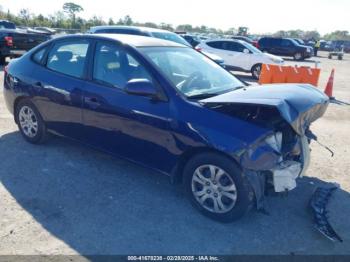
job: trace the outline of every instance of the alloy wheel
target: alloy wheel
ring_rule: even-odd
[[[302,58],[302,54],[300,53],[296,53],[295,56],[296,61],[297,60],[301,60]]]
[[[25,135],[31,138],[35,137],[38,132],[38,122],[37,117],[34,112],[31,108],[27,106],[23,106],[20,110],[18,116],[20,125],[22,130]]]
[[[194,173],[192,177],[192,192],[196,200],[202,207],[211,212],[216,213],[225,213],[230,211],[235,205],[237,201],[237,191],[236,186],[232,178],[222,169],[214,165],[202,165],[197,168]]]
[[[261,71],[261,66],[256,66],[253,71],[253,74],[256,79],[259,79]]]

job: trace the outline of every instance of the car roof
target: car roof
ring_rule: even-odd
[[[245,41],[237,39],[224,39],[220,38],[222,39],[213,39],[203,41],[206,43],[211,42],[215,42],[220,41],[223,42],[221,41],[230,42],[234,42],[243,44],[247,43]]]
[[[120,43],[135,47],[187,47],[184,45],[178,44],[178,43],[166,40],[151,37],[135,35],[123,34],[76,34],[74,35],[67,35],[55,38],[54,37],[54,41],[65,39],[74,38],[90,39],[113,40]]]
[[[119,29],[132,30],[144,32],[158,32],[169,33],[173,33],[173,32],[166,30],[155,28],[146,27],[138,26],[128,26],[116,25],[112,25],[110,26],[95,26],[90,28],[91,32],[92,31],[100,29]]]

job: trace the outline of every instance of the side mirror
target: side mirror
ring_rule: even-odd
[[[125,87],[125,89],[126,93],[134,95],[142,96],[155,97],[157,96],[157,91],[152,82],[147,79],[132,79],[128,81]]]
[[[245,48],[244,50],[243,48],[243,53],[248,54],[251,52],[249,50]]]

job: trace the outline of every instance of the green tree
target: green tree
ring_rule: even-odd
[[[192,25],[188,24],[181,24],[183,25],[179,25],[176,27],[176,31],[192,32],[193,32],[193,28]]]
[[[114,25],[115,24],[112,18],[109,18],[108,25]]]
[[[133,22],[132,18],[128,15],[126,15],[123,20],[123,24],[126,25],[130,26],[131,24],[132,26]]]
[[[320,33],[318,31],[314,30],[310,31],[305,31],[303,35],[303,39],[309,40],[310,39],[320,39],[321,37]]]
[[[29,23],[30,18],[31,20],[31,14],[30,14],[28,9],[22,9],[19,11],[19,15],[18,15],[19,17],[25,25],[28,25]]]
[[[68,13],[72,20],[72,24],[74,27],[76,20],[76,13],[78,13],[84,10],[82,6],[79,5],[72,2],[66,2],[68,3],[64,3],[63,8],[64,12]]]
[[[138,25],[143,26],[153,28],[158,28],[157,24],[151,22],[147,22],[143,24],[140,24]]]
[[[162,22],[159,26],[160,28],[166,30],[170,31],[174,31],[174,29],[171,24],[163,23]]]
[[[325,35],[324,38],[327,40],[350,40],[350,36],[348,31],[344,31],[338,30],[336,31],[335,31]]]

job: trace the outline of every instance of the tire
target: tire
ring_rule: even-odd
[[[33,144],[39,144],[43,143],[48,139],[48,135],[45,124],[39,112],[32,102],[28,99],[20,101],[17,105],[15,110],[15,114],[16,122],[21,133],[25,140]]]
[[[299,52],[298,52],[296,53],[295,53],[293,57],[294,59],[295,60],[300,61],[304,60],[303,54]]]
[[[216,153],[202,153],[189,160],[184,169],[183,179],[184,183],[184,187],[186,194],[193,206],[206,216],[217,221],[226,223],[235,221],[244,216],[251,208],[253,204],[254,194],[250,185],[244,177],[240,168],[236,165],[234,161],[226,157]],[[217,180],[209,180],[211,167],[215,171]],[[217,202],[216,210],[213,202]],[[198,172],[202,175],[198,176]],[[196,192],[198,196],[194,196]]]
[[[252,76],[254,79],[258,80],[260,76],[262,65],[263,64],[257,64],[253,66],[251,70]]]
[[[5,65],[6,61],[6,57],[5,56],[1,56],[0,54],[0,65]]]

